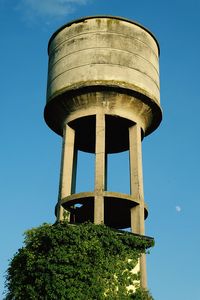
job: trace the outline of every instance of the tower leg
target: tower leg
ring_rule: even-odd
[[[96,134],[95,155],[96,156],[95,163],[95,189],[94,210],[94,222],[95,224],[99,224],[104,223],[104,198],[103,193],[105,189],[105,115],[102,111],[98,111],[96,115]]]
[[[75,136],[75,131],[67,124],[64,125],[63,134],[63,144],[62,149],[61,168],[60,177],[59,196],[57,208],[57,221],[62,221],[64,218],[64,209],[61,204],[61,200],[72,193],[74,189],[75,183],[75,175],[76,163],[74,163],[76,159],[76,153],[74,148]]]
[[[141,137],[141,127],[136,124],[129,128],[130,158],[130,179],[131,195],[139,200],[139,204],[132,208],[131,209],[131,226],[132,232],[142,235],[144,235],[145,231],[144,220],[144,200],[143,185],[142,164],[142,160]],[[146,254],[142,254],[139,261],[140,265],[140,271],[141,277],[140,282],[142,287],[145,288],[147,287],[146,261]]]

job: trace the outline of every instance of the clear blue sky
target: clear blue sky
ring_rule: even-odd
[[[22,244],[24,231],[46,222],[54,222],[54,206],[57,200],[61,144],[61,139],[47,127],[43,119],[43,110],[45,103],[47,68],[47,44],[50,36],[61,25],[69,21],[83,16],[103,14],[116,15],[132,19],[144,25],[154,33],[160,44],[161,49],[160,64],[161,86],[161,102],[164,113],[163,121],[158,130],[143,141],[143,164],[145,199],[149,208],[149,217],[146,223],[146,233],[155,238],[156,244],[148,258],[148,286],[156,300],[200,300],[200,260],[199,256],[200,238],[199,230],[200,226],[200,184],[199,180],[200,158],[200,123],[199,119],[200,101],[198,89],[200,85],[200,0],[170,0],[166,1],[154,0],[61,0],[0,0],[0,35],[1,39],[0,54],[0,92],[0,128],[1,132],[0,181],[1,214],[0,223],[0,295],[3,291],[4,276],[9,260]],[[113,175],[119,173],[124,167],[124,162],[114,169]],[[127,177],[120,181],[122,191],[127,184]],[[81,173],[78,181],[81,187],[84,183],[80,183]]]

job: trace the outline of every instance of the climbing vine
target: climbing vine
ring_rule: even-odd
[[[66,222],[63,222],[52,225],[48,224],[44,224],[40,227],[29,230],[25,233],[24,247],[18,250],[11,261],[7,271],[6,284],[7,290],[5,299],[10,300],[30,299],[65,300],[94,300],[92,299],[101,300],[105,299],[110,300],[136,299],[134,300],[147,299],[153,299],[147,291],[140,289],[138,285],[139,275],[131,272],[136,265],[141,254],[148,248],[154,245],[152,239],[145,239],[127,232],[122,232],[111,229],[103,225],[95,225],[91,223],[87,223],[78,225],[71,225]],[[133,288],[127,289],[128,286]]]

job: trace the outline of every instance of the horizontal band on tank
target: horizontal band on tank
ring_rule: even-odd
[[[115,48],[107,47],[91,47],[93,48],[88,48],[82,49],[68,53],[58,59],[53,63],[49,63],[48,75],[55,65],[60,64],[58,63],[63,61],[62,60],[69,57],[70,56],[76,55],[77,53],[95,49],[96,50],[107,50],[115,52],[120,52],[128,54],[133,55],[143,60],[145,60],[143,61],[150,64],[150,65],[155,71],[158,77],[159,75],[159,71],[152,62],[146,59],[147,58],[141,55],[136,52],[133,52],[125,50]],[[121,65],[125,67],[127,66],[123,64],[122,64]],[[111,65],[114,63],[110,63]],[[120,65],[119,63],[118,65]],[[130,69],[130,66],[129,67]]]
[[[130,84],[126,82],[120,81],[120,82],[108,80],[96,80],[94,81],[89,81],[85,82],[85,81],[81,82],[77,82],[73,84],[57,91],[51,94],[47,95],[47,104],[52,101],[55,97],[60,96],[64,93],[66,92],[70,92],[79,94],[81,89],[85,89],[85,88],[89,90],[90,88],[93,89],[96,87],[97,89],[100,88],[100,89],[104,88],[112,90],[114,87],[114,91],[116,89],[126,90],[129,94],[134,93],[132,94],[136,93],[138,97],[140,94],[142,98],[142,99],[146,97],[149,100],[156,103],[160,108],[160,105],[159,100],[145,90],[133,84]]]
[[[158,93],[159,91],[159,83],[155,81],[152,77],[147,74],[148,73],[143,72],[138,68],[124,66],[123,64],[111,63],[113,64],[103,63],[87,63],[89,64],[85,64],[72,67],[66,70],[62,71],[63,72],[58,74],[50,81],[49,79],[48,85],[48,89],[55,80],[59,77],[66,73],[71,71],[72,70],[77,69],[88,66],[97,66],[101,65],[107,66],[113,68],[118,66],[125,69],[129,69],[137,72],[148,78],[148,80],[152,81],[155,85],[157,87]]]
[[[65,24],[59,28],[59,29],[55,31],[51,37],[50,37],[48,45],[48,54],[49,52],[49,48],[52,41],[59,32],[63,30],[63,29],[72,25],[73,24],[83,22],[86,20],[91,19],[105,18],[110,19],[114,19],[123,21],[134,24],[135,25],[141,28],[150,34],[155,41],[157,45],[158,49],[159,56],[160,54],[160,47],[158,41],[152,32],[142,25],[135,21],[125,18],[117,16],[102,15],[98,15],[96,16],[90,16],[77,19]]]
[[[52,51],[47,51],[50,56],[52,54],[49,52],[54,52],[58,47],[59,49],[61,45],[68,42],[73,39],[76,38],[84,36],[90,35],[90,36],[94,34],[99,35],[103,35],[105,34],[110,36],[112,35],[116,37],[121,37],[129,39],[132,39],[141,43],[150,49],[157,58],[157,53],[149,46],[150,45],[141,40],[127,34],[125,34],[113,32],[97,30],[91,30],[91,31],[79,33],[78,35],[73,35],[59,43],[54,47]],[[91,47],[94,48],[96,47]]]

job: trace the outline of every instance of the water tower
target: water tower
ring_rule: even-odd
[[[141,142],[143,138],[155,130],[160,124],[162,117],[160,105],[159,80],[159,44],[151,32],[142,26],[132,21],[120,17],[102,16],[95,16],[76,20],[65,25],[56,31],[50,39],[48,48],[49,60],[47,95],[47,102],[44,113],[46,122],[52,130],[63,137],[63,143],[59,195],[56,211],[57,221],[62,220],[66,211],[70,212],[70,222],[82,223],[89,220],[97,224],[103,223],[113,228],[120,229],[131,227],[133,233],[144,235],[144,221],[148,214],[143,192],[142,161]],[[130,194],[124,194],[107,190],[107,155],[111,153],[118,153],[129,149],[130,175]],[[93,191],[76,193],[75,188],[77,162],[76,158],[78,150],[95,154],[95,182]],[[145,255],[140,260],[141,285],[146,287],[146,272]]]

